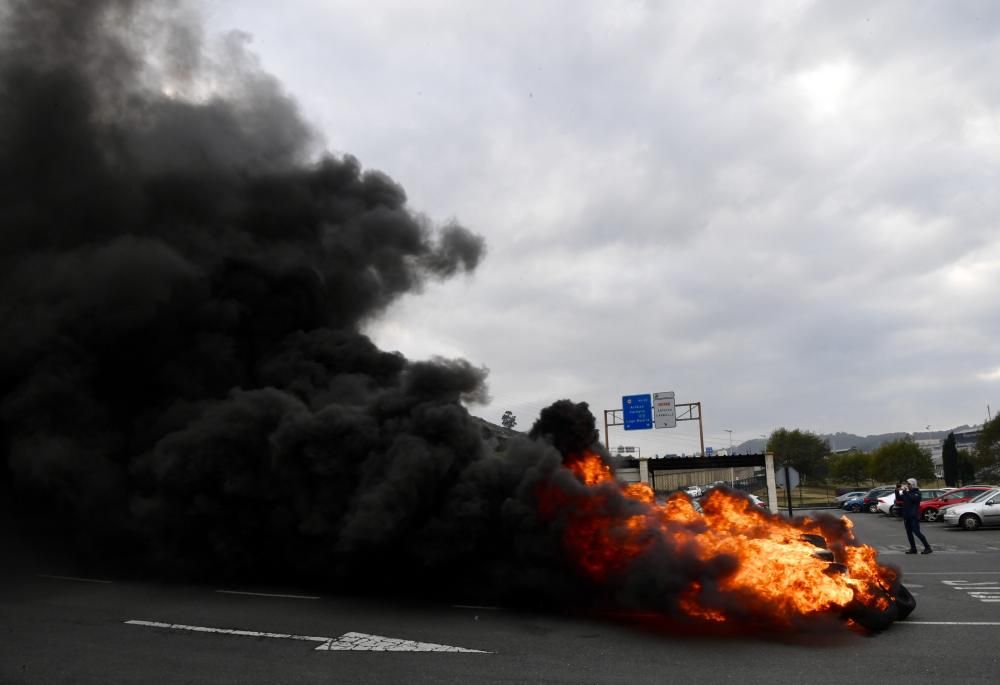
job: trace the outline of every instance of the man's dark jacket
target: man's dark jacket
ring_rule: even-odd
[[[919,507],[921,500],[921,494],[919,488],[911,488],[902,492],[902,514],[903,518],[910,518],[919,519]]]

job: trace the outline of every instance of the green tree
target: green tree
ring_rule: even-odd
[[[977,440],[973,462],[976,469],[976,478],[990,481],[1000,478],[1000,414],[998,416],[985,423]]]
[[[976,483],[976,466],[973,457],[964,451],[959,454],[957,478],[961,485],[966,485]]]
[[[948,435],[944,442],[942,449],[942,460],[943,474],[946,485],[950,487],[954,487],[958,485],[959,456],[956,445],[956,440],[953,432]]]
[[[827,470],[827,459],[829,452],[829,446],[820,436],[797,429],[790,431],[784,428],[780,428],[772,432],[767,442],[766,451],[774,453],[776,466],[790,466],[796,469],[804,478],[821,479],[825,477]]]
[[[851,452],[843,454],[835,455],[829,458],[829,474],[832,479],[841,483],[852,483],[859,487],[863,481],[871,480],[871,456],[862,452]]]
[[[516,417],[510,410],[506,410],[501,419],[501,423],[505,428],[509,429],[513,429],[517,422]]]
[[[922,481],[935,478],[933,463],[930,455],[918,446],[910,436],[885,443],[872,452],[872,472],[876,479],[886,482],[897,482],[912,477]]]

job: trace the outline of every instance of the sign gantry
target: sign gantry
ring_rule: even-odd
[[[654,428],[675,428],[677,421],[697,420],[699,424],[699,433],[701,450],[700,454],[705,455],[704,434],[700,402],[676,404],[674,391],[649,394],[626,395],[622,397],[622,410],[604,410],[605,436],[605,446],[610,450],[608,435],[608,426],[623,426],[625,430],[645,430]]]

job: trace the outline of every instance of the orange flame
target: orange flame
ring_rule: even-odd
[[[736,493],[719,489],[711,491],[702,501],[702,512],[698,512],[685,494],[676,493],[663,502],[656,501],[653,490],[645,484],[621,485],[598,455],[587,451],[566,463],[585,487],[583,493],[570,493],[550,486],[539,492],[542,513],[563,512],[567,519],[563,540],[572,561],[585,576],[598,583],[607,583],[626,572],[632,563],[654,546],[705,563],[723,561],[711,593],[706,593],[701,581],[693,579],[675,600],[680,613],[688,618],[713,624],[744,620],[747,615],[778,625],[787,625],[802,617],[837,614],[854,601],[884,611],[889,605],[888,593],[896,577],[895,571],[878,565],[875,550],[856,541],[851,523],[845,516],[836,525],[807,518],[791,521],[764,511]],[[820,540],[830,551],[817,548]]]

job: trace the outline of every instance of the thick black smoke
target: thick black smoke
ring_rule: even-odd
[[[455,223],[436,230],[407,207],[404,191],[385,175],[319,152],[315,137],[279,84],[259,69],[238,34],[211,52],[181,3],[128,0],[20,0],[2,5],[0,55],[0,497],[17,526],[76,555],[82,562],[174,577],[342,583],[378,591],[447,589],[499,600],[579,601],[589,591],[568,566],[561,549],[561,521],[539,518],[537,497],[542,482],[577,491],[582,485],[562,465],[565,449],[594,442],[593,418],[584,405],[558,402],[531,434],[496,452],[483,441],[483,427],[462,405],[486,399],[485,370],[462,360],[412,361],[377,348],[360,330],[396,299],[431,280],[474,270],[484,254],[484,240]]]
[[[68,532],[81,549],[189,572],[255,575],[352,573],[381,559],[409,561],[426,554],[443,507],[468,469],[485,456],[479,429],[459,402],[485,398],[485,370],[460,360],[416,362],[377,349],[359,328],[401,295],[418,291],[427,279],[474,271],[484,252],[483,239],[454,223],[436,231],[407,207],[403,188],[382,173],[362,170],[357,160],[317,154],[314,136],[278,83],[258,69],[236,34],[216,54],[204,50],[199,31],[176,2],[25,0],[3,4],[0,62],[0,410],[3,493],[21,518],[48,532]]]

